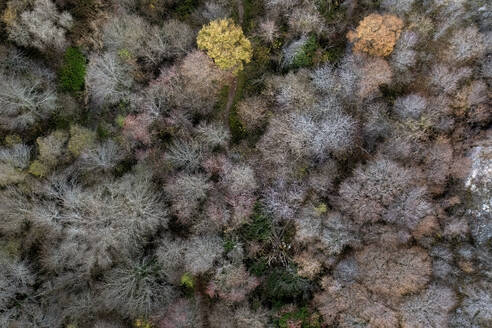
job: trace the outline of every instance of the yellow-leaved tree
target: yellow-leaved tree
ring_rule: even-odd
[[[251,62],[252,52],[252,47],[250,42],[244,35],[241,27],[236,25],[231,19],[218,19],[203,27],[198,33],[197,42],[199,49],[207,51],[208,56],[212,58],[217,66],[224,70],[230,71],[235,75],[244,68],[244,63]]]

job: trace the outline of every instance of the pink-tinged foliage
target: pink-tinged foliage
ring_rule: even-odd
[[[180,298],[175,302],[167,307],[164,312],[159,318],[154,320],[156,324],[156,328],[193,328],[200,324],[200,321],[197,310],[198,310],[196,304],[193,304],[191,300],[183,298]]]
[[[182,112],[191,112],[208,113],[212,110],[219,91],[225,81],[228,78],[226,74],[216,67],[211,59],[205,54],[199,51],[191,52],[179,62],[172,66],[162,68],[158,78],[150,82],[149,87],[145,89],[140,98],[136,96],[136,104],[142,104],[144,110],[154,113],[159,113],[168,112],[173,109],[178,109]]]
[[[212,175],[217,175],[222,176],[224,173],[226,168],[230,165],[228,160],[224,155],[220,154],[220,155],[209,157],[202,163],[202,167],[204,168],[206,172]]]
[[[224,227],[230,222],[231,212],[226,201],[220,194],[215,197],[212,195],[204,206],[205,215],[206,215],[209,222],[216,227],[220,228]]]
[[[134,115],[131,114],[126,117],[124,121],[123,132],[122,130],[123,135],[134,140],[142,143],[148,146],[151,142],[151,136],[149,128],[153,121],[153,119],[150,115],[146,113]]]
[[[248,294],[257,287],[261,283],[257,277],[251,276],[243,265],[238,266],[232,265],[227,265],[218,269],[218,270],[212,282],[207,287],[207,293],[210,297],[217,296],[228,303],[239,303],[245,300]]]

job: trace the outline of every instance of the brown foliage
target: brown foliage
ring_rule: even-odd
[[[390,298],[398,297],[415,292],[423,288],[429,280],[431,272],[431,261],[429,255],[421,247],[414,247],[407,249],[399,249],[393,250],[375,245],[371,245],[358,252],[355,256],[360,268],[362,283],[371,291]]]
[[[185,80],[187,88],[190,88],[200,95],[210,93],[217,93],[226,74],[222,72],[214,65],[212,60],[204,53],[200,51],[195,51],[188,54],[184,59],[180,66],[180,72]]]
[[[366,225],[361,228],[359,233],[362,237],[363,243],[367,245],[372,244],[384,245],[385,248],[390,248],[395,249],[402,246],[407,244],[410,242],[411,236],[409,232],[395,225],[381,224],[373,224],[371,225]]]
[[[377,91],[379,86],[383,84],[390,84],[393,75],[391,68],[387,61],[381,58],[368,58],[365,62],[361,69],[361,79],[359,87],[359,96],[362,98],[366,97],[376,91]]]
[[[451,167],[453,163],[453,150],[449,139],[443,138],[438,138],[434,144],[427,150],[425,161],[427,184],[429,191],[436,194],[441,194],[444,190],[448,176],[450,175]]]
[[[360,283],[344,284],[334,280],[330,277],[325,277],[322,282],[324,292],[315,296],[314,301],[324,320],[325,324],[331,325],[337,322],[341,327],[350,326],[343,324],[352,319],[358,318],[361,321],[367,321],[370,327],[392,328],[398,326],[398,319],[397,315],[394,311],[378,301],[373,301],[368,291]]]
[[[239,103],[238,102],[237,108],[238,114],[244,127],[249,130],[253,130],[259,127],[264,124],[267,117],[268,109],[267,103],[263,98],[256,96],[245,99]]]
[[[305,277],[309,279],[314,279],[320,272],[322,268],[320,262],[313,258],[311,254],[307,252],[298,255],[294,258],[294,262],[298,265],[298,276]]]
[[[419,240],[427,236],[431,236],[435,234],[439,233],[440,229],[439,223],[436,217],[434,216],[427,216],[418,224],[416,228],[412,233],[413,236],[418,240]]]
[[[166,67],[162,69],[159,77],[150,84],[145,96],[147,99],[145,106],[156,107],[155,100],[163,103],[158,106],[157,110],[161,111],[170,108],[176,108],[205,113],[211,111],[215,102],[217,96],[221,88],[230,76],[216,67],[211,59],[204,53],[200,51],[192,51],[179,63],[170,67]]]

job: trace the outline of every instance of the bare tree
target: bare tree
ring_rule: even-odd
[[[194,138],[188,139],[175,139],[169,148],[165,155],[164,160],[170,164],[174,168],[179,169],[183,169],[189,172],[193,172],[198,169],[204,156],[204,151],[203,146],[198,140]]]
[[[423,97],[419,95],[415,94],[411,94],[403,97],[399,97],[395,102],[394,107],[394,111],[401,117],[405,119],[406,118],[418,119],[425,111],[427,107],[427,100]]]
[[[0,124],[9,129],[24,129],[32,125],[38,121],[47,118],[56,108],[56,102],[57,98],[56,93],[51,85],[52,81],[45,81],[37,77],[31,78],[18,75],[12,75],[5,72],[0,72],[5,78],[0,79]]]
[[[18,19],[7,26],[8,34],[10,39],[21,46],[30,47],[34,47],[42,51],[47,51],[53,49],[61,51],[67,46],[66,33],[71,27],[73,23],[71,15],[67,12],[59,13],[56,8],[55,4],[50,0],[36,0],[32,10],[19,13]]]
[[[99,105],[106,103],[114,104],[122,100],[126,99],[133,84],[133,78],[130,67],[125,63],[122,62],[115,53],[107,52],[101,55],[93,54],[89,59],[89,64],[87,70],[86,81],[86,85],[92,99]]]
[[[402,318],[402,327],[408,327],[442,326],[447,326],[451,310],[456,306],[457,302],[456,296],[453,290],[447,286],[443,286],[433,283],[426,289],[419,294],[410,296],[403,304],[401,308]]]
[[[0,148],[0,161],[13,167],[21,169],[28,168],[31,155],[31,148],[24,144],[16,144],[9,148]]]
[[[173,213],[181,220],[184,222],[189,222],[193,215],[197,213],[201,201],[205,200],[208,192],[212,185],[208,182],[206,177],[200,174],[191,175],[184,173],[182,173],[169,180],[164,188],[172,204],[171,209]]]
[[[92,188],[84,188],[74,181],[64,176],[54,176],[33,201],[33,207],[27,211],[30,222],[36,227],[33,237],[41,241],[45,259],[44,263],[50,270],[77,270],[82,275],[98,269],[104,269],[135,252],[145,243],[147,238],[159,228],[166,225],[168,220],[166,208],[162,202],[162,195],[154,190],[149,173],[142,170],[134,174],[127,174],[118,180],[105,182]],[[55,236],[59,241],[60,249],[53,248],[53,240]]]
[[[105,171],[109,170],[113,168],[117,165],[119,161],[123,159],[124,154],[121,148],[112,140],[107,140],[94,148],[86,150],[81,154],[80,158],[83,169],[92,170],[101,170]]]
[[[485,51],[485,46],[484,37],[478,30],[477,26],[469,26],[468,28],[456,30],[455,32],[449,41],[449,47],[447,50],[447,56],[450,61],[461,63],[476,59],[480,59],[483,55]]]
[[[391,56],[391,62],[393,66],[402,71],[410,69],[416,64],[417,58],[417,52],[414,48],[418,42],[418,38],[417,34],[411,31],[404,31],[399,39]]]
[[[143,317],[148,317],[156,313],[156,311],[174,301],[175,296],[175,292],[171,286],[164,281],[158,265],[152,258],[145,258],[139,261],[127,263],[114,268],[107,272],[104,277],[104,282],[100,292],[103,303],[109,310],[118,312],[124,317],[128,317],[132,319]]]
[[[221,257],[223,250],[222,239],[217,236],[211,235],[205,235],[203,236],[195,236],[188,240],[178,239],[174,241],[167,239],[163,240],[156,253],[159,262],[162,266],[167,279],[173,283],[180,284],[180,279],[183,274],[188,273],[194,275],[203,274],[212,268],[215,261]]]
[[[26,264],[15,260],[9,259],[2,255],[0,259],[1,266],[0,271],[0,306],[2,309],[6,309],[14,305],[17,295],[25,295],[30,292],[34,283],[35,277]]]
[[[454,69],[447,66],[443,64],[438,64],[432,68],[432,71],[430,81],[431,86],[435,87],[437,92],[443,92],[447,94],[450,94],[456,90],[458,86],[461,81],[470,77],[473,71],[468,67],[463,67]]]
[[[355,169],[353,176],[344,181],[340,186],[340,207],[351,214],[356,222],[374,222],[380,219],[386,207],[391,205],[400,196],[406,192],[411,185],[417,175],[414,170],[401,167],[397,163],[381,158]]]

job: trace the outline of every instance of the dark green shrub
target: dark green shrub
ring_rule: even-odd
[[[264,72],[269,70],[270,61],[271,53],[271,49],[259,43],[257,39],[252,39],[253,49],[253,54],[252,61],[246,65],[244,70],[240,73],[240,78],[243,79],[242,85],[243,89],[243,97],[260,94],[264,86],[262,76]]]
[[[304,306],[296,311],[283,314],[280,318],[275,321],[276,325],[280,328],[289,328],[289,322],[301,322],[301,328],[319,328],[321,327],[319,315],[310,313],[309,309]]]
[[[103,121],[98,124],[96,131],[98,138],[102,140],[107,139],[111,134],[111,130],[110,132],[111,127],[109,124]]]
[[[216,119],[222,119],[223,116],[225,116],[225,112],[227,104],[228,99],[229,87],[228,85],[224,85],[220,90],[217,97],[217,100],[214,106],[214,114]]]
[[[224,251],[227,253],[233,250],[236,245],[235,241],[232,239],[225,239],[224,243],[223,244]]]
[[[74,47],[71,47],[66,50],[64,57],[64,61],[62,66],[59,72],[59,79],[61,88],[65,91],[72,92],[80,91],[83,89],[84,85],[86,70],[86,58],[79,49]]]
[[[261,17],[264,13],[264,1],[260,0],[242,0],[243,2],[244,13],[243,20],[243,31],[248,32],[254,28],[255,24],[254,19],[257,17]]]
[[[307,300],[312,289],[310,281],[297,275],[296,270],[292,267],[282,268],[284,267],[280,267],[272,270],[272,271],[267,277],[262,285],[262,294],[264,300],[274,305],[279,305],[294,301]]]
[[[183,274],[180,280],[181,286],[182,286],[187,289],[193,289],[195,284],[195,282],[194,278],[191,274],[187,273]]]
[[[249,272],[259,277],[264,275],[266,274],[269,267],[267,261],[263,258],[260,257],[249,264]]]
[[[245,137],[246,132],[235,109],[233,107],[229,116],[230,133],[231,133],[233,143],[237,143],[242,139]]]
[[[406,90],[405,90],[404,86],[400,85],[393,85],[383,84],[379,86],[379,90],[380,90],[384,98],[391,104],[393,104],[397,98],[404,95]]]
[[[246,240],[251,241],[264,241],[268,239],[271,235],[273,226],[271,218],[267,215],[261,205],[257,204],[256,203],[253,214],[251,218],[251,222],[244,225],[241,229],[241,234]]]
[[[343,16],[345,12],[345,7],[341,4],[345,1],[341,0],[328,0],[324,1],[318,1],[317,4],[318,10],[321,15],[325,18],[327,22],[333,22],[339,19],[343,18]]]
[[[178,16],[182,18],[184,18],[188,16],[197,8],[198,4],[198,0],[183,0],[178,2],[179,3],[176,8],[175,10]]]
[[[322,61],[327,61],[331,63],[335,63],[339,61],[343,56],[344,52],[344,45],[340,46],[337,46],[328,48],[325,52],[324,50]]]
[[[243,125],[237,112],[237,104],[244,96],[244,89],[246,80],[246,76],[243,69],[238,75],[236,88],[236,92],[234,96],[233,104],[231,107],[228,119],[229,119],[229,125],[231,136],[232,142],[236,144],[240,142],[246,135],[246,130]],[[245,66],[248,67],[249,65]]]
[[[308,67],[313,65],[313,60],[315,53],[319,46],[315,36],[311,35],[303,46],[299,50],[294,57],[292,64],[295,68]]]

